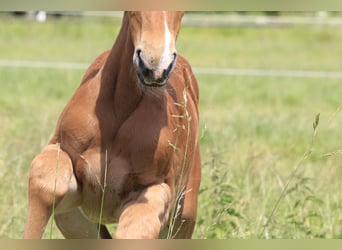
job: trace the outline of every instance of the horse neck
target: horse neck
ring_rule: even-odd
[[[137,105],[141,99],[142,93],[138,87],[137,78],[134,71],[133,60],[134,46],[131,37],[129,27],[129,22],[126,15],[124,16],[121,29],[102,70],[101,87],[104,96],[107,101],[111,101],[118,117],[123,115],[122,120],[131,113]]]

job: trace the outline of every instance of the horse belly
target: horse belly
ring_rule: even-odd
[[[118,222],[119,213],[119,209],[120,205],[116,193],[111,190],[105,189],[104,190],[100,189],[96,190],[95,193],[92,189],[91,191],[86,188],[83,193],[83,201],[81,207],[81,211],[82,209],[84,215],[91,221],[95,223],[109,224]]]
[[[115,170],[110,166],[106,166],[107,160],[105,159],[105,155],[92,151],[88,151],[81,155],[81,156],[75,167],[76,175],[82,187],[82,200],[81,209],[86,217],[91,221],[95,223],[101,222],[102,223],[113,223],[117,222],[119,214],[120,202],[117,189],[117,182],[113,176],[115,176],[113,172]]]

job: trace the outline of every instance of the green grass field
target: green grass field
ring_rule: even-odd
[[[212,75],[198,74],[197,78],[200,86],[201,144],[203,175],[198,210],[198,221],[193,238],[292,238],[342,238],[342,79]],[[79,84],[84,70],[0,67],[0,196],[2,201],[0,207],[0,238],[20,238],[23,231],[26,212],[27,172],[32,159],[48,141],[53,131],[60,112]],[[213,67],[337,71],[342,71],[342,28],[314,25],[279,28],[203,28],[183,27],[178,40],[178,51],[187,58],[194,67]],[[58,20],[50,19],[43,24],[21,18],[14,18],[6,14],[0,14],[0,60],[67,61],[89,63],[100,53],[113,45],[121,20],[105,17],[64,17]],[[48,226],[44,237],[61,237],[56,228]],[[314,134],[313,123],[318,112],[321,116]]]

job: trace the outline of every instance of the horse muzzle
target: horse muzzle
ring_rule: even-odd
[[[161,87],[165,85],[171,74],[175,66],[176,62],[177,56],[176,52],[166,55],[162,55],[162,57],[158,60],[152,57],[148,56],[148,54],[143,52],[141,49],[137,49],[133,57],[133,62],[139,81],[144,85],[150,87]]]

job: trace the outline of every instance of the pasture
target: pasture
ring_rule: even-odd
[[[198,219],[193,238],[239,238],[243,239],[258,238],[342,238],[342,78],[258,76],[207,74],[198,69],[197,78],[200,88],[200,134],[202,165],[202,181],[199,198]],[[27,172],[32,159],[50,139],[59,114],[79,84],[85,69],[14,67],[0,66],[0,181],[0,238],[20,238],[23,232],[27,205]],[[194,68],[235,68],[342,72],[342,26],[295,25],[281,28],[183,27],[178,38],[178,52],[187,58]],[[120,18],[104,17],[63,17],[59,19],[49,19],[43,24],[1,13],[0,18],[0,60],[64,62],[75,62],[89,65],[96,56],[112,46],[120,26]],[[60,234],[54,225],[49,224],[44,237],[61,238]],[[319,112],[319,122],[314,123]]]

